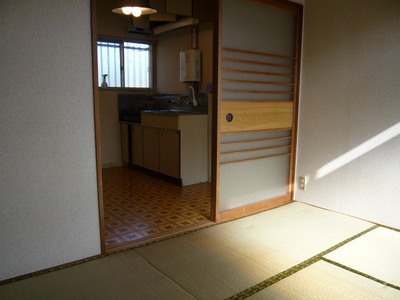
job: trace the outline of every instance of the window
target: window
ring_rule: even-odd
[[[98,76],[99,86],[101,87],[105,77],[107,87],[126,88],[131,88],[148,89],[152,87],[152,74],[151,70],[152,64],[152,45],[148,43],[128,41],[102,41],[97,42],[98,58]]]

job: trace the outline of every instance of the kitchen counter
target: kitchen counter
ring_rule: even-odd
[[[194,110],[187,110],[173,109],[169,109],[167,110],[146,110],[142,111],[142,115],[144,113],[156,114],[169,115],[177,116],[178,115],[206,115],[207,113],[207,111]]]
[[[141,124],[144,126],[149,126],[179,130],[185,130],[188,126],[187,124],[193,123],[194,124],[201,120],[200,122],[205,122],[203,121],[208,119],[208,114],[195,111],[186,111],[178,110],[180,111],[170,110],[146,110],[141,112]]]
[[[151,114],[156,115],[175,116],[181,116],[200,115],[208,115],[208,111],[187,111],[181,110],[169,109],[167,110],[145,110],[141,111],[141,114]],[[141,124],[141,122],[130,121],[124,120],[119,122],[122,124]]]

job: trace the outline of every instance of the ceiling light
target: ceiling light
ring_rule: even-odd
[[[133,9],[132,7],[122,7],[121,9],[124,14],[126,15],[130,15],[132,13]]]
[[[142,12],[141,7],[133,7],[132,10],[132,14],[134,17],[138,17],[142,15]]]
[[[122,0],[120,1],[115,1],[116,3],[117,8],[116,8],[111,11],[118,14],[129,15],[133,15],[134,17],[138,17],[142,15],[148,15],[157,13],[157,10],[156,10],[149,6],[149,1],[141,0]]]

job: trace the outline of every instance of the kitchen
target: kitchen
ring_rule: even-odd
[[[154,183],[159,187],[167,183],[171,185],[166,190],[174,189],[177,195],[185,195],[184,189],[194,189],[194,194],[199,197],[198,202],[203,204],[197,217],[200,221],[200,225],[207,223],[210,215],[210,169],[210,106],[211,101],[213,26],[211,14],[206,8],[207,1],[150,1],[150,5],[158,10],[156,14],[133,19],[127,16],[112,13],[115,1],[99,0],[96,4],[97,38],[117,38],[132,41],[148,41],[154,45],[153,88],[137,90],[109,87],[99,89],[101,141],[103,175],[106,248],[113,248],[130,240],[113,238],[120,233],[124,234],[128,231],[135,241],[152,238],[148,235],[134,235],[140,228],[132,226],[136,224],[148,226],[136,218],[130,218],[128,212],[118,211],[125,221],[112,219],[107,216],[107,187],[114,186],[112,177],[122,179],[133,175],[125,172],[139,172],[139,177],[151,176],[151,180],[161,178],[162,182]],[[135,136],[137,142],[130,145],[143,150],[143,157],[145,166],[133,161],[138,155],[132,156],[134,151],[129,152],[129,142],[133,138],[126,139],[133,132],[132,128],[144,132],[163,130],[168,133],[180,131],[178,163],[178,171],[162,172],[147,164],[155,161],[151,157],[151,150],[155,148],[150,146],[145,149],[146,138]],[[201,52],[201,74],[200,81],[195,83],[197,106],[193,106],[193,96],[188,84],[180,81],[180,52],[196,48]],[[142,101],[144,105],[141,114],[140,124],[133,125],[125,120],[121,103],[129,102],[133,99]],[[178,24],[181,19],[193,18],[200,21],[194,26],[186,26],[154,35],[141,33],[138,28],[161,27],[166,24]],[[180,219],[182,226],[171,226],[172,232],[195,226],[192,216],[190,223]],[[128,181],[127,186],[139,190],[141,185],[136,177],[132,181]],[[152,228],[147,232],[156,232],[155,236],[159,237],[160,230]],[[175,155],[167,155],[166,161],[169,165]],[[173,148],[167,146],[168,151],[162,151],[159,153],[167,153]],[[120,167],[123,165],[128,166],[140,166],[135,168]],[[196,206],[196,203],[189,203],[187,207]],[[167,195],[169,192],[161,192],[157,194]],[[134,224],[129,224],[128,219],[131,219]],[[190,178],[191,174],[195,174],[194,178]],[[140,147],[140,141],[145,142]],[[141,199],[144,204],[147,199]],[[106,226],[111,223],[115,226]],[[196,188],[198,182],[200,187]],[[111,241],[108,245],[107,240]]]

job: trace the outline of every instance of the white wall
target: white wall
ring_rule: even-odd
[[[0,32],[2,43],[0,54],[0,99],[1,103],[0,130],[1,149],[0,164],[0,280],[9,278],[99,254],[100,244],[95,154],[91,56],[90,17],[90,0],[77,0],[73,1],[55,0],[50,1],[2,0],[0,4]]]
[[[303,62],[298,161],[297,176],[309,175],[309,182],[306,191],[297,191],[294,199],[400,229],[400,81],[400,0],[374,0],[370,1],[358,0],[305,0],[305,17]]]

